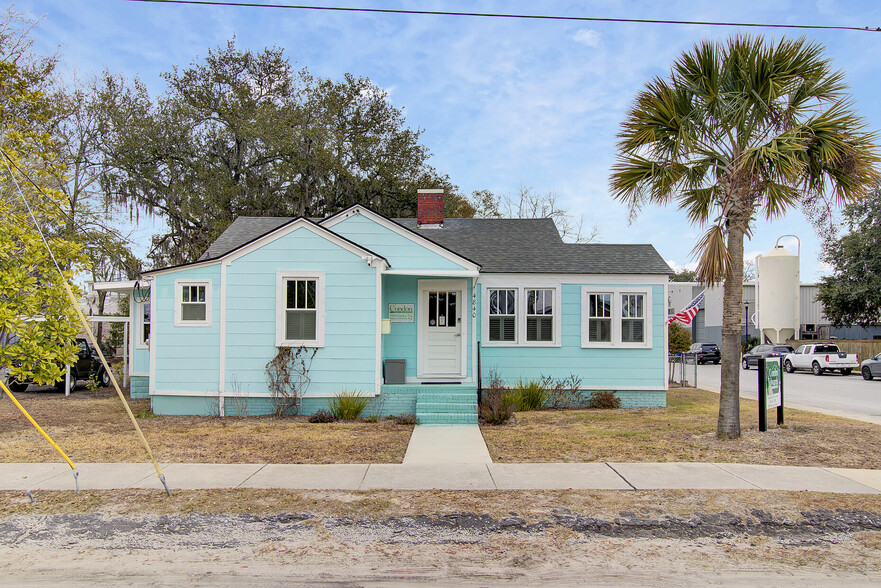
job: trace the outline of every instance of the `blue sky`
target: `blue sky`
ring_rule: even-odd
[[[501,194],[515,194],[520,186],[556,193],[563,206],[600,230],[600,240],[607,243],[651,243],[672,265],[693,267],[690,253],[701,231],[673,207],[646,209],[629,225],[627,208],[608,196],[608,174],[615,157],[615,135],[635,94],[652,76],[665,75],[672,60],[702,38],[724,38],[739,31],[730,27],[521,20],[149,4],[110,0],[33,0],[16,2],[16,8],[44,18],[34,36],[41,52],[61,51],[63,75],[85,78],[104,69],[141,78],[154,95],[164,90],[161,73],[205,57],[207,50],[235,37],[239,46],[257,50],[276,44],[294,62],[321,76],[339,78],[347,72],[368,77],[387,91],[393,104],[404,109],[408,125],[425,130],[422,139],[432,152],[432,166],[451,177],[464,193],[483,188]],[[685,20],[881,27],[881,3],[875,1],[775,0],[733,2],[699,1],[456,1],[337,0],[341,6]],[[881,129],[881,33],[752,29],[774,38],[804,35],[825,45],[836,67],[845,71],[857,108],[873,130]],[[771,249],[780,235],[796,233],[802,241],[801,280],[814,281],[822,272],[818,259],[820,239],[798,210],[775,222],[758,221],[753,238],[745,244],[748,257]],[[151,228],[145,225],[135,235],[145,240]]]

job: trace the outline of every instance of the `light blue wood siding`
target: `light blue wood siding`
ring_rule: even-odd
[[[361,215],[354,215],[332,226],[332,231],[386,258],[393,269],[444,270],[461,270],[462,266],[451,261],[406,237],[398,234]]]
[[[345,390],[373,393],[375,389],[376,357],[376,269],[369,266],[365,260],[305,228],[300,228],[232,262],[227,270],[226,365],[226,393],[268,393],[265,365],[277,354],[276,339],[276,271],[320,271],[325,273],[325,345],[317,350],[310,369],[311,383],[308,392],[333,394]]]
[[[220,263],[208,266],[182,269],[178,271],[158,275],[154,282],[156,305],[151,318],[151,345],[155,345],[155,391],[184,391],[205,392],[218,391],[219,384]],[[199,326],[174,326],[175,285],[176,280],[211,280],[211,325],[207,327]]]
[[[652,349],[613,348],[609,349],[581,348],[581,284],[564,284],[562,288],[561,347],[481,347],[481,370],[485,385],[491,370],[496,369],[508,385],[516,384],[520,380],[538,379],[543,375],[559,378],[574,374],[582,378],[582,386],[589,389],[648,388],[664,387],[666,352],[664,341],[666,311],[663,285],[652,286]],[[591,285],[592,289],[633,288],[633,285]],[[478,288],[479,312],[485,312],[482,306],[482,288]],[[478,331],[479,341],[482,334]]]
[[[414,323],[391,323],[391,333],[382,336],[382,359],[406,359],[406,378],[417,378],[417,360],[419,307],[418,280],[428,278],[416,276],[407,276],[385,275],[383,279],[383,291],[382,318],[388,318],[388,304],[393,303],[405,303],[414,304]],[[467,321],[467,353],[463,361],[467,366],[467,377],[471,377],[473,363],[472,359],[473,347],[471,308],[472,279],[468,278],[463,300],[459,306],[463,321]]]

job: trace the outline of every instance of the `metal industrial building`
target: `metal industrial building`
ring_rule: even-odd
[[[816,300],[818,284],[801,283],[799,295],[799,331],[798,335],[801,340],[838,338],[839,339],[881,339],[881,326],[875,326],[865,329],[858,327],[835,328],[831,326],[828,320],[823,314],[821,305]],[[705,296],[698,313],[690,325],[693,341],[721,343],[722,309],[723,290],[722,285],[706,289]],[[700,284],[693,282],[670,282],[668,286],[667,312],[669,317],[681,310],[704,289]],[[752,317],[756,309],[756,290],[754,282],[744,283],[742,319],[742,338],[745,343],[747,336],[759,338],[759,329],[750,321],[747,334],[747,317]]]

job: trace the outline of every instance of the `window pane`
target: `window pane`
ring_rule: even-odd
[[[457,321],[456,296],[456,292],[450,292],[448,295],[448,312],[447,316],[448,320],[448,326],[456,327]]]
[[[644,341],[643,336],[643,325],[644,321],[641,319],[624,319],[622,322],[622,342],[638,343]]]
[[[497,290],[489,290],[489,314],[492,315],[496,314],[500,314],[500,307],[499,300],[500,292]]]
[[[302,310],[288,310],[286,313],[286,330],[285,337],[289,340],[316,340],[317,315],[316,311]]]
[[[511,315],[515,314],[515,290],[506,290],[506,307],[505,314]]]
[[[490,332],[489,337],[490,341],[498,341],[513,342],[515,339],[515,317],[495,316],[490,318],[489,323],[489,328]]]
[[[527,290],[527,314],[532,315],[536,314],[536,298],[539,291],[533,290]]]
[[[589,319],[589,336],[588,338],[590,342],[611,342],[611,319]]]
[[[445,292],[438,292],[438,326],[447,326],[446,317],[447,305],[446,294]]]
[[[143,315],[143,322],[146,324],[150,324],[151,308],[149,303],[145,303],[142,307]]]
[[[635,295],[637,306],[636,304],[636,309],[637,314],[635,316],[642,318],[644,316],[643,311],[644,297],[641,295]]]
[[[307,284],[306,301],[306,308],[311,309],[316,309],[316,290],[317,284],[315,280],[309,280],[305,283]]]
[[[429,326],[436,326],[437,322],[437,292],[429,292],[429,304],[428,311]]]
[[[190,297],[189,295],[190,291],[189,287],[183,285],[182,290],[182,302],[188,302],[190,301]]]
[[[205,286],[199,286],[197,287],[198,291],[198,301],[201,302],[205,302]]]
[[[286,308],[291,309],[296,307],[296,280],[288,280],[286,283]]]
[[[306,308],[306,284],[304,280],[296,280],[296,308],[301,309]]]
[[[527,341],[549,342],[553,341],[553,319],[550,317],[527,317]]]
[[[202,303],[188,303],[181,305],[181,320],[186,321],[202,321],[206,320],[206,304]]]

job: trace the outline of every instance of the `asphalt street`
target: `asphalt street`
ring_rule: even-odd
[[[846,376],[837,373],[815,376],[808,372],[797,372],[790,374],[784,374],[784,405],[792,408],[810,410],[860,420],[881,425],[881,378],[866,382],[856,370],[852,375]],[[697,387],[719,393],[721,375],[721,366],[709,364],[698,366],[697,377]],[[740,397],[758,400],[758,370],[752,369],[745,371],[739,368],[740,374]]]

